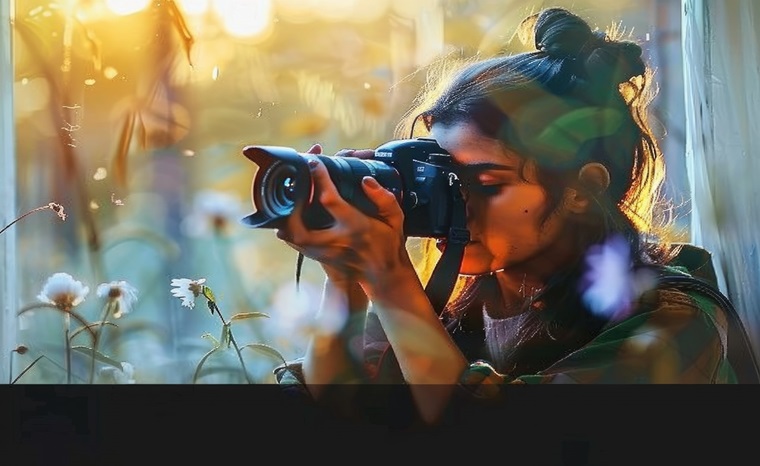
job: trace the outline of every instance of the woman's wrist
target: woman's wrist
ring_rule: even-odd
[[[421,281],[416,271],[409,260],[407,263],[401,264],[393,269],[377,275],[374,279],[366,279],[362,281],[362,288],[369,298],[374,301],[384,301],[389,300],[396,301],[396,298],[402,298],[406,295],[411,292],[417,291],[422,289]]]

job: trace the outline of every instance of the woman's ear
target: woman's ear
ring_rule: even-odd
[[[578,171],[578,181],[581,189],[575,188],[566,189],[565,204],[568,210],[574,213],[580,214],[586,212],[593,197],[605,191],[608,187],[610,183],[610,176],[606,167],[600,163],[594,162],[585,165]]]
[[[588,189],[592,194],[597,195],[605,191],[609,187],[610,181],[610,174],[606,167],[600,163],[595,162],[585,164],[579,171],[578,176],[579,183]]]

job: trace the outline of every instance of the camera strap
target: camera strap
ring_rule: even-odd
[[[432,273],[431,277],[425,288],[428,298],[437,314],[441,314],[450,297],[457,279],[465,247],[470,239],[469,231],[466,224],[466,205],[459,179],[453,175],[450,180],[450,191],[452,209],[451,220],[447,238],[446,246]]]

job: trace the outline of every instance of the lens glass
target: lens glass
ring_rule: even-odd
[[[296,168],[290,164],[278,161],[268,169],[261,184],[261,198],[263,205],[261,206],[270,216],[285,216],[290,214],[294,207],[296,199]]]

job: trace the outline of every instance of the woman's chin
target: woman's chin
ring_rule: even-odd
[[[471,242],[465,248],[460,267],[460,274],[467,275],[479,275],[491,273],[491,257],[486,253],[478,242]],[[444,239],[438,239],[436,242],[436,248],[443,254],[447,247],[447,241]]]

